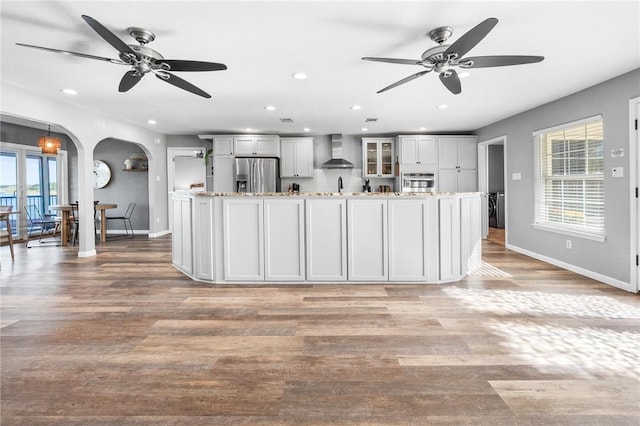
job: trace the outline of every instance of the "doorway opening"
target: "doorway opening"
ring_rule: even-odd
[[[479,190],[484,194],[483,197],[484,212],[483,217],[483,236],[490,241],[505,246],[507,242],[506,181],[505,175],[506,171],[506,136],[502,136],[479,144]]]

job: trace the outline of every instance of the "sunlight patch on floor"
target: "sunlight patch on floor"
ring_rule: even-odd
[[[482,261],[478,268],[468,274],[474,276],[499,277],[511,277],[513,276],[486,262]]]
[[[467,289],[455,287],[449,287],[442,290],[445,294],[463,302],[469,307],[478,311],[507,315],[512,314],[559,315],[576,318],[588,317],[592,318],[615,319],[623,318],[632,319],[640,319],[640,309],[628,305],[608,296],[597,296],[510,290]]]
[[[554,324],[533,324],[527,321],[515,322],[492,321],[487,326],[506,340],[501,345],[507,347],[517,355],[543,372],[556,373],[571,371],[592,376],[601,374],[623,376],[640,379],[640,365],[638,361],[638,349],[640,345],[640,333],[629,331],[622,331],[593,327],[570,327]]]

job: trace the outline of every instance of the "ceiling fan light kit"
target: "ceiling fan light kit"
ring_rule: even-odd
[[[205,98],[211,98],[210,94],[181,78],[169,72],[219,71],[227,69],[226,65],[219,63],[198,61],[165,59],[161,54],[145,45],[155,40],[155,34],[147,29],[136,27],[130,27],[126,30],[140,45],[128,45],[94,18],[86,15],[82,15],[83,20],[100,36],[119,52],[119,59],[114,59],[50,48],[20,43],[15,43],[20,46],[91,59],[104,61],[116,64],[130,66],[130,70],[125,73],[120,82],[118,90],[122,92],[126,92],[136,85],[145,75],[151,72],[159,79],[179,88]]]
[[[453,29],[449,26],[438,27],[428,33],[429,38],[439,45],[427,50],[423,53],[420,60],[393,58],[363,57],[362,60],[408,65],[421,65],[425,70],[407,77],[381,89],[376,93],[381,93],[413,80],[433,71],[438,73],[441,82],[453,94],[461,94],[461,87],[460,78],[455,68],[483,68],[516,65],[535,63],[543,60],[544,56],[497,56],[463,57],[493,29],[498,22],[497,18],[488,18],[467,32],[451,45],[444,44],[453,34]]]

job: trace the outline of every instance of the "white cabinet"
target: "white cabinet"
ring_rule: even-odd
[[[191,201],[191,197],[178,197],[174,196],[172,199],[172,219],[173,223],[172,232],[172,262],[174,266],[188,274],[192,274],[193,270],[192,245],[192,222]]]
[[[461,268],[460,245],[461,240],[460,217],[460,205],[458,197],[441,197],[439,200],[439,224],[440,256],[439,266],[440,274],[439,279],[442,281],[451,281],[459,279]]]
[[[362,138],[363,164],[363,177],[394,177],[394,140],[391,138]]]
[[[346,199],[306,199],[305,204],[306,258],[306,275],[308,281],[347,281],[347,270]]]
[[[399,162],[403,165],[436,165],[438,162],[438,140],[436,136],[424,136],[416,135],[414,136],[399,136],[397,139],[399,155]]]
[[[270,281],[303,281],[305,277],[305,230],[304,199],[285,198],[283,199],[264,199],[265,259],[265,280]]]
[[[234,149],[234,140],[233,136],[213,136],[213,155],[234,155],[233,147]]]
[[[438,229],[432,225],[438,223],[438,203],[435,197],[423,199],[416,199],[388,200],[389,257],[389,281],[409,281],[434,282],[438,281],[439,243]]]
[[[313,162],[313,138],[309,137],[307,138],[281,138],[280,141],[281,162],[280,160],[281,173],[281,177],[314,177]]]
[[[474,136],[442,136],[438,138],[438,173],[437,190],[441,192],[473,192],[477,191],[477,138]]]
[[[274,135],[256,136],[246,135],[248,136],[238,136],[234,137],[234,154],[237,156],[264,156],[275,157],[279,156],[279,137]]]
[[[387,200],[383,199],[355,200],[350,198],[347,202],[347,215],[348,219],[347,234],[348,260],[348,279],[354,281],[388,281],[389,277],[388,267]]]
[[[193,201],[194,219],[194,228],[199,231],[193,234],[194,244],[194,266],[196,278],[206,280],[214,280],[214,246],[215,238],[214,234],[213,207],[213,198],[209,197],[194,197]]]
[[[224,198],[222,203],[223,213],[223,237],[224,279],[230,281],[253,281],[264,280],[264,265],[263,200],[254,198],[228,199]]]

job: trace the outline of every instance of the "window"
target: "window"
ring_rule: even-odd
[[[559,232],[600,241],[604,241],[604,146],[602,117],[598,116],[533,133],[536,151],[535,216],[535,226],[540,229]]]

